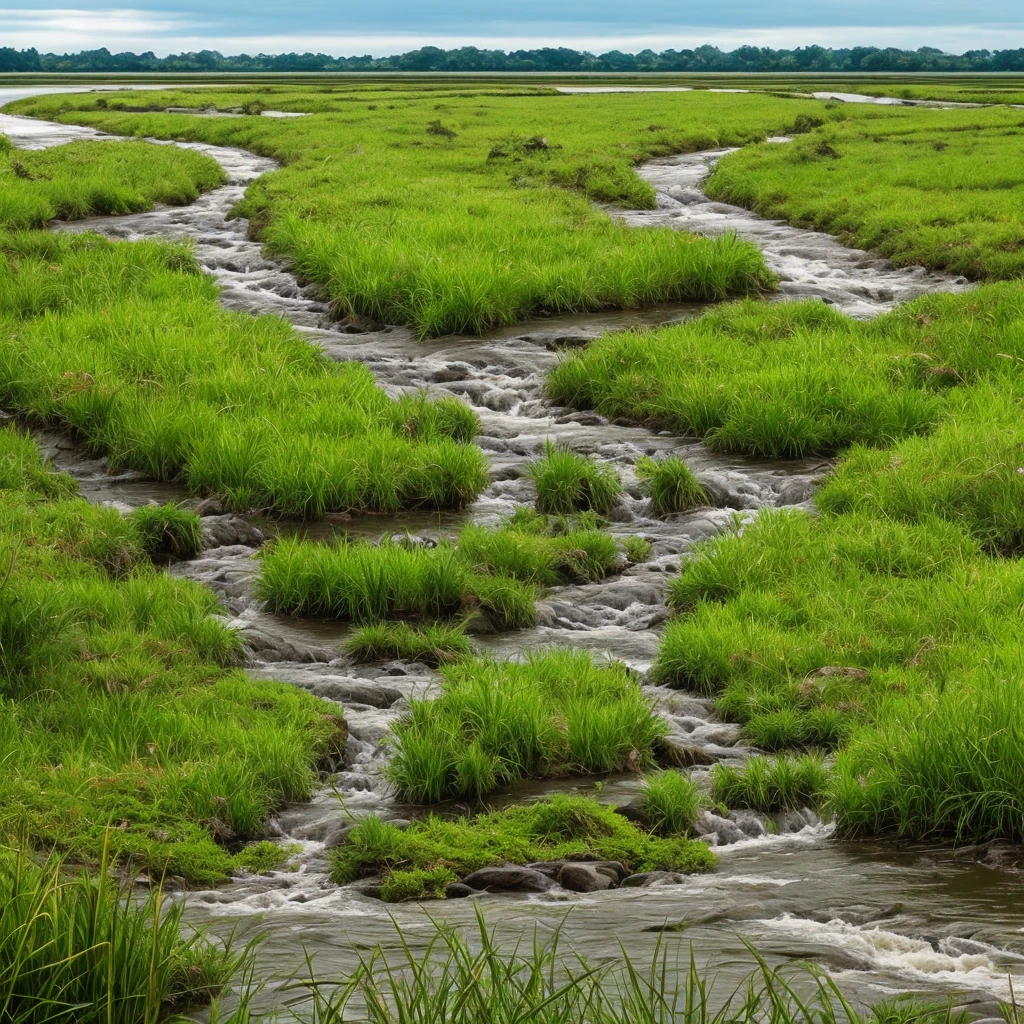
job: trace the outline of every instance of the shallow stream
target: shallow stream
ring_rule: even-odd
[[[437,537],[469,521],[490,524],[533,494],[523,469],[550,438],[611,462],[622,472],[628,491],[611,527],[617,535],[640,534],[655,543],[652,561],[597,584],[556,589],[542,603],[536,629],[480,639],[492,651],[509,657],[550,642],[585,647],[644,669],[653,661],[664,613],[663,583],[694,543],[765,506],[804,506],[829,466],[825,461],[762,463],[716,455],[698,443],[551,407],[542,397],[542,378],[564,349],[625,326],[673,322],[700,313],[698,305],[554,318],[496,331],[483,338],[448,337],[419,343],[404,327],[350,335],[329,322],[327,306],[247,238],[245,221],[226,218],[250,181],[275,168],[273,161],[236,150],[188,143],[222,163],[230,182],[186,207],[60,226],[59,230],[94,230],[115,238],[165,237],[194,239],[198,261],[221,284],[223,305],[235,310],[283,316],[335,359],[364,361],[390,393],[422,389],[460,396],[478,412],[482,425],[479,443],[492,462],[492,484],[466,513],[365,517],[301,527],[308,535],[328,537],[337,530],[374,536],[400,530]],[[692,943],[698,960],[718,965],[721,986],[729,990],[751,968],[739,935],[750,939],[771,959],[812,958],[832,970],[853,997],[871,1001],[895,992],[960,993],[981,1012],[1008,993],[1007,973],[1024,982],[1024,909],[1017,875],[981,866],[981,852],[840,843],[810,813],[786,815],[771,833],[756,815],[704,821],[702,828],[721,851],[720,871],[678,884],[584,895],[481,896],[489,921],[511,938],[564,923],[565,936],[579,951],[596,958],[619,957],[620,943],[641,960],[659,941]],[[418,666],[354,667],[336,653],[347,629],[337,624],[276,618],[260,610],[250,591],[259,532],[301,528],[211,514],[205,521],[209,550],[172,570],[214,588],[252,645],[252,674],[288,681],[343,704],[351,735],[347,768],[331,780],[345,807],[327,787],[310,803],[283,808],[271,827],[281,842],[301,845],[292,870],[241,879],[220,889],[187,895],[188,920],[219,930],[267,931],[260,957],[262,975],[270,980],[300,967],[306,949],[326,976],[354,966],[353,945],[396,944],[392,917],[415,946],[431,929],[421,907],[388,905],[327,881],[327,852],[355,816],[370,811],[398,819],[412,812],[396,804],[382,782],[383,736],[412,693],[430,693],[435,676]],[[917,269],[903,270],[821,234],[799,230],[705,198],[699,182],[724,150],[654,161],[641,170],[658,191],[657,210],[615,213],[631,225],[663,224],[708,233],[730,230],[757,242],[782,280],[780,298],[820,297],[855,316],[872,316],[920,293],[964,287],[963,281]],[[649,518],[631,469],[640,455],[671,451],[687,460],[714,498],[714,506],[664,520]],[[86,498],[128,506],[185,497],[179,488],[109,471],[57,435],[38,438],[58,467],[76,475]],[[715,720],[703,700],[651,687],[676,742],[704,763],[748,757],[735,727]],[[0,115],[0,130],[21,147],[44,147],[98,135],[93,130]],[[525,800],[556,791],[594,792],[601,799],[620,803],[636,794],[635,778],[525,785],[493,801]],[[430,904],[434,918],[471,923],[476,899]],[[658,932],[659,925],[686,919],[686,934]],[[261,998],[278,998],[272,983]],[[0,104],[16,97],[0,89]]]

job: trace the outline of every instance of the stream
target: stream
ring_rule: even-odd
[[[274,161],[237,150],[187,143],[221,162],[230,181],[189,206],[54,226],[59,230],[97,231],[116,239],[192,238],[199,264],[219,282],[223,304],[232,310],[282,316],[334,359],[363,361],[391,395],[424,389],[468,401],[481,418],[479,444],[491,461],[491,484],[465,513],[418,513],[313,524],[268,523],[203,509],[207,551],[171,571],[213,588],[251,645],[251,674],[292,683],[342,705],[351,732],[346,767],[311,802],[282,808],[271,825],[272,836],[299,847],[290,870],[241,878],[224,887],[186,895],[187,920],[218,932],[267,933],[259,954],[262,1005],[281,1000],[273,981],[300,967],[307,950],[323,977],[355,967],[353,944],[396,948],[393,918],[415,949],[433,930],[421,906],[382,904],[353,886],[337,887],[327,880],[327,854],[357,816],[371,811],[391,820],[410,817],[383,784],[383,738],[412,695],[429,695],[437,685],[435,673],[416,665],[354,666],[336,650],[349,632],[344,625],[270,616],[252,598],[253,554],[265,534],[290,530],[325,539],[340,531],[372,537],[404,531],[435,537],[453,534],[467,520],[489,525],[534,495],[524,468],[551,438],[616,465],[627,489],[610,528],[617,537],[639,534],[654,543],[652,560],[599,583],[554,589],[540,604],[536,628],[478,639],[493,654],[508,656],[556,642],[615,657],[643,671],[653,662],[665,614],[664,584],[694,543],[765,507],[805,507],[830,464],[823,460],[769,463],[722,456],[696,442],[550,406],[542,395],[543,378],[563,350],[625,326],[674,322],[699,314],[700,305],[668,305],[645,310],[547,318],[478,336],[418,340],[404,327],[352,334],[331,324],[326,305],[246,237],[246,221],[226,218],[251,181],[276,167]],[[869,1002],[907,990],[935,997],[954,992],[981,1017],[1024,981],[1024,908],[1015,874],[986,867],[1007,852],[842,843],[810,812],[790,813],[772,822],[742,811],[725,820],[706,814],[699,828],[720,853],[720,871],[674,884],[587,894],[481,895],[487,919],[509,941],[563,924],[565,941],[593,959],[618,958],[621,944],[640,962],[661,941],[716,967],[721,987],[729,992],[752,967],[740,936],[751,940],[771,962],[809,957],[830,970],[850,997]],[[845,247],[829,236],[790,227],[706,198],[699,183],[724,150],[656,160],[640,170],[658,191],[656,211],[613,211],[631,226],[659,224],[712,234],[729,230],[756,242],[781,280],[779,299],[819,297],[854,316],[869,317],[924,292],[965,288],[963,280],[892,264]],[[186,497],[180,488],[109,470],[59,435],[39,434],[39,442],[56,467],[76,475],[85,498],[125,508]],[[688,694],[649,687],[671,729],[671,741],[701,765],[747,758],[737,727],[716,720],[705,702]],[[712,497],[713,506],[662,520],[649,517],[632,468],[638,456],[668,452],[686,459]],[[525,783],[491,801],[496,805],[562,792],[587,793],[620,804],[638,793],[639,779],[623,776],[599,781],[575,779]],[[39,148],[100,135],[93,130],[0,115],[0,130],[20,147]],[[476,898],[429,904],[433,918],[473,926]],[[659,925],[686,919],[686,933],[659,933]],[[40,90],[0,90],[0,104]]]

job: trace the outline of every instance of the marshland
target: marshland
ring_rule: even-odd
[[[807,1021],[1015,1020],[1024,964],[1019,870],[1024,866],[1023,547],[1024,541],[1022,118],[1011,88],[841,86],[927,104],[849,103],[790,91],[580,92],[498,81],[373,82],[20,92],[0,113],[1,672],[0,1021],[256,1020],[275,1014],[312,1021]]]

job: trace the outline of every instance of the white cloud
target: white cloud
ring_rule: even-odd
[[[154,51],[158,54],[213,48],[227,54],[241,53],[324,52],[334,55],[389,55],[428,45],[450,48],[468,45],[505,50],[559,45],[599,52],[615,48],[631,53],[648,47],[655,50],[691,48],[706,43],[730,49],[747,44],[783,48],[811,44],[841,47],[866,45],[914,48],[928,44],[954,53],[977,48],[998,49],[1024,47],[1024,22],[1007,25],[954,25],[878,27],[704,28],[668,27],[640,33],[589,34],[564,26],[546,31],[539,27],[520,27],[517,32],[499,36],[383,33],[285,32],[278,34],[237,35],[215,22],[203,23],[188,15],[131,9],[91,11],[75,9],[24,10],[0,9],[0,38],[4,45],[50,52],[72,52],[104,46],[111,50]]]

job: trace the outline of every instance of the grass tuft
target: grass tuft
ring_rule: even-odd
[[[681,459],[672,457],[656,461],[645,456],[636,462],[636,471],[645,492],[649,496],[653,512],[660,516],[683,512],[708,503],[708,496],[686,463]]]
[[[434,667],[451,663],[470,657],[473,652],[472,644],[461,627],[437,625],[414,626],[404,622],[394,623],[378,623],[362,627],[346,642],[346,650],[359,662],[377,662],[397,659],[418,662]]]
[[[404,801],[431,802],[452,799],[477,799],[502,786],[523,778],[644,769],[653,763],[652,744],[666,729],[662,720],[655,716],[636,678],[623,666],[596,667],[588,652],[556,649],[528,655],[523,663],[480,660],[464,662],[444,669],[441,696],[431,700],[413,700],[409,715],[394,726],[394,751],[387,771]]]
[[[529,471],[537,492],[536,507],[541,514],[568,515],[584,511],[592,511],[598,514],[605,514],[613,507],[621,491],[621,484],[618,474],[613,467],[597,463],[594,459],[561,449],[548,442],[544,457],[530,465]]]
[[[666,770],[645,777],[643,792],[643,813],[652,831],[663,836],[688,834],[695,822],[702,803],[700,791],[689,776],[675,770]]]
[[[821,807],[829,788],[829,774],[820,755],[810,754],[798,757],[752,758],[739,768],[720,764],[713,766],[711,773],[711,799],[730,808],[747,808],[767,813],[779,811]]]
[[[633,871],[662,870],[685,872],[713,871],[717,858],[705,844],[679,837],[661,838],[648,834],[609,808],[585,797],[555,796],[543,801],[469,818],[450,819],[432,815],[401,830],[374,817],[363,820],[333,853],[332,876],[340,884],[378,873],[386,882],[391,872],[448,868],[460,877],[487,865],[507,863],[520,864],[585,856],[620,861]]]

